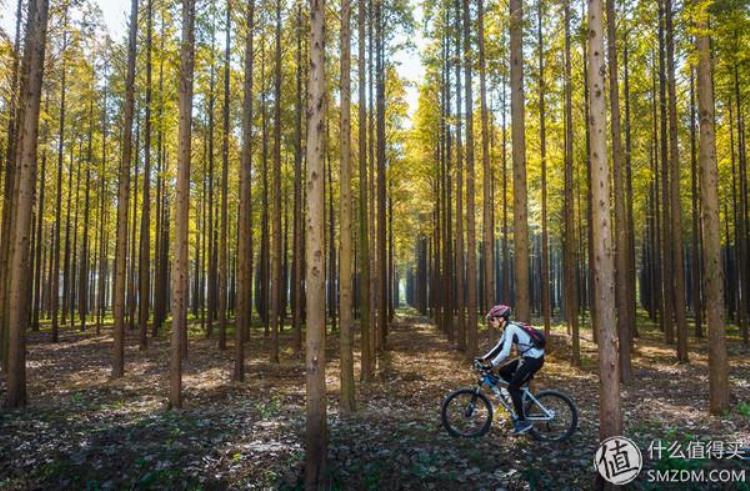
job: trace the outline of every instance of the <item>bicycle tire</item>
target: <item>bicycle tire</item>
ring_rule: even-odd
[[[490,429],[493,417],[493,408],[491,403],[485,395],[476,389],[469,388],[465,388],[454,391],[447,396],[442,405],[441,414],[442,423],[448,433],[455,437],[474,438],[485,435]],[[481,402],[487,411],[487,416],[486,420],[479,428],[476,432],[467,433],[457,430],[450,422],[448,416],[449,409],[452,402],[457,401],[457,398],[463,395],[472,395],[472,403]]]
[[[549,398],[561,400],[570,410],[571,421],[564,433],[557,437],[551,438],[538,428],[537,425],[545,424],[541,422],[534,423],[529,433],[534,439],[539,441],[562,442],[570,438],[577,428],[578,418],[577,409],[572,399],[565,394],[555,390],[543,390],[533,395],[538,400]],[[536,403],[526,397],[524,405],[524,412],[528,415],[532,406]]]

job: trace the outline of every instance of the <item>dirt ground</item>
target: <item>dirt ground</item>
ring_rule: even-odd
[[[0,489],[216,489],[299,488],[304,469],[304,358],[292,354],[290,330],[281,334],[281,364],[268,363],[269,340],[258,327],[245,350],[249,358],[246,383],[231,383],[232,345],[224,352],[197,330],[191,334],[189,358],[184,368],[185,408],[180,411],[167,411],[168,337],[151,338],[148,350],[139,352],[134,331],[127,334],[126,377],[110,381],[111,335],[106,329],[101,335],[64,330],[59,344],[48,343],[49,333],[30,333],[28,351],[29,407],[23,411],[0,411]],[[477,383],[467,363],[436,328],[412,312],[399,312],[389,336],[388,348],[379,361],[377,382],[357,387],[358,411],[354,417],[342,418],[338,410],[338,365],[336,336],[328,336],[327,380],[329,395],[329,475],[332,489],[591,489],[594,477],[593,458],[598,442],[598,378],[596,374],[596,346],[588,340],[591,331],[583,330],[583,369],[572,369],[568,362],[568,339],[562,326],[555,326],[544,368],[535,380],[534,389],[554,388],[570,394],[579,409],[579,430],[564,444],[542,444],[527,437],[513,438],[507,423],[495,422],[489,434],[476,440],[451,438],[440,424],[440,403],[451,390]],[[750,483],[750,462],[733,459],[649,459],[647,449],[654,439],[670,442],[714,441],[750,443],[750,356],[735,338],[729,343],[732,411],[721,417],[707,416],[707,360],[705,340],[690,339],[690,364],[676,364],[673,347],[662,344],[660,332],[642,320],[634,358],[634,381],[623,388],[625,434],[637,442],[645,458],[644,467],[656,469],[746,469]],[[633,489],[666,489],[640,479],[629,485]],[[721,484],[715,489],[750,489],[747,483]],[[491,339],[485,332],[480,338],[482,349],[489,347]],[[0,397],[5,393],[5,383],[0,381]]]

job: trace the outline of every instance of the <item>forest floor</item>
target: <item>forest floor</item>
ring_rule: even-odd
[[[231,383],[232,347],[220,353],[214,339],[206,339],[195,327],[191,334],[189,359],[184,367],[184,410],[167,411],[168,337],[149,338],[149,349],[139,352],[135,332],[127,332],[126,377],[110,381],[111,338],[107,330],[98,336],[90,332],[64,331],[58,344],[48,343],[49,333],[30,333],[28,349],[29,407],[23,411],[0,411],[0,489],[151,489],[300,488],[303,466],[305,382],[304,357],[284,348],[279,365],[268,362],[270,337],[264,337],[262,328],[255,328],[248,346],[247,383]],[[389,335],[388,349],[379,361],[377,381],[357,388],[358,413],[345,419],[338,412],[338,361],[336,336],[328,336],[326,373],[329,395],[329,474],[333,489],[590,489],[594,475],[592,463],[598,440],[598,383],[595,346],[587,338],[591,331],[583,330],[583,368],[573,370],[567,362],[569,341],[562,326],[555,326],[544,368],[533,382],[536,389],[555,388],[570,394],[579,408],[579,430],[564,444],[542,444],[527,437],[513,438],[508,427],[497,422],[484,438],[465,440],[450,437],[440,425],[440,402],[451,390],[476,383],[468,364],[433,325],[411,312],[399,312]],[[662,343],[659,331],[643,322],[636,345],[633,382],[623,388],[625,434],[639,443],[647,467],[665,469],[750,468],[738,459],[648,459],[648,444],[659,439],[684,445],[693,440],[750,443],[750,355],[735,338],[729,345],[732,410],[721,418],[707,416],[707,361],[705,340],[690,338],[690,364],[677,364],[673,348]],[[288,328],[280,337],[282,347],[292,346]],[[479,344],[484,349],[492,342],[484,331]],[[633,489],[650,489],[640,476]],[[4,382],[0,382],[0,398],[5,391]]]

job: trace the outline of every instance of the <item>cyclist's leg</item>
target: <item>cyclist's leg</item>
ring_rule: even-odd
[[[523,358],[523,362],[515,372],[510,382],[508,390],[510,392],[516,414],[520,420],[525,420],[522,404],[522,394],[521,387],[528,379],[532,375],[541,368],[544,362],[544,357],[536,358]]]
[[[519,360],[517,359],[507,364],[500,369],[498,371],[499,376],[503,379],[508,383],[513,379],[514,373],[518,370]]]

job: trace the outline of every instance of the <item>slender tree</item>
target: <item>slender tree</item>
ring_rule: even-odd
[[[326,83],[324,42],[325,0],[310,0],[310,43],[307,105],[306,186],[307,211],[306,220],[306,301],[307,311],[306,334],[306,371],[307,375],[306,402],[306,444],[305,489],[324,489],[326,485],[326,458],[327,440],[326,417],[325,344],[325,270],[323,262],[324,254],[324,219],[323,164],[325,156],[325,137]]]
[[[124,374],[124,343],[126,272],[126,260],[129,198],[130,186],[130,167],[132,160],[132,128],[134,113],[135,65],[138,16],[138,0],[132,0],[131,4],[130,25],[128,44],[128,57],[126,81],[126,92],[123,113],[123,137],[122,151],[119,172],[117,221],[116,225],[113,305],[114,323],[114,334],[112,378],[121,378]]]
[[[178,96],[179,119],[177,176],[176,180],[174,217],[175,233],[173,245],[172,310],[172,329],[170,371],[170,407],[175,408],[182,408],[182,363],[187,342],[187,309],[189,280],[188,275],[188,219],[190,192],[189,186],[190,174],[191,141],[193,94],[193,77],[195,41],[194,34],[195,10],[195,0],[182,0],[182,28]]]
[[[350,77],[351,61],[351,30],[350,26],[351,8],[351,0],[343,0],[341,14],[341,118],[340,143],[341,157],[340,180],[340,286],[340,325],[341,407],[344,414],[352,413],[355,409],[352,340],[353,323],[352,270],[353,261],[352,254],[353,245],[352,238],[351,155],[351,81]]]
[[[238,224],[239,232],[237,253],[238,257],[238,273],[236,305],[235,356],[233,376],[234,381],[243,381],[245,369],[244,364],[244,343],[245,333],[249,332],[252,308],[251,296],[252,288],[252,218],[251,197],[253,121],[253,50],[254,22],[254,0],[248,0],[246,10],[246,34],[244,60],[244,75],[242,125],[242,147],[240,167],[240,202]]]
[[[148,320],[149,316],[150,280],[151,275],[150,264],[150,213],[151,200],[150,196],[151,174],[151,115],[152,93],[152,27],[153,23],[152,6],[152,0],[147,0],[146,15],[147,26],[146,31],[146,79],[144,129],[144,161],[143,184],[143,199],[141,213],[140,249],[139,282],[139,315],[138,319],[139,329],[139,348],[144,350],[147,346]]]
[[[564,254],[564,269],[565,309],[566,317],[572,336],[572,343],[571,362],[573,366],[581,366],[578,318],[578,285],[575,277],[577,264],[576,251],[576,243],[574,219],[574,203],[573,136],[572,93],[571,70],[570,13],[570,0],[564,0],[565,43],[564,56],[565,138],[564,142],[565,150],[564,158],[565,164],[564,178],[565,182],[564,199],[564,238],[563,242]]]
[[[495,283],[494,276],[494,206],[492,194],[492,170],[490,166],[490,150],[489,146],[490,136],[489,118],[487,103],[484,17],[484,0],[478,0],[477,4],[478,16],[478,50],[480,74],[480,89],[482,138],[481,142],[482,150],[483,178],[483,247],[482,251],[483,265],[483,289],[484,297],[482,301],[482,311],[488,311],[494,302],[494,287]]]
[[[627,303],[629,297],[627,280],[628,276],[628,253],[629,243],[627,233],[627,218],[625,206],[626,193],[625,186],[625,165],[621,134],[621,125],[619,95],[617,50],[616,14],[614,0],[607,0],[607,39],[609,79],[610,125],[612,140],[612,148],[615,220],[615,272],[616,276],[615,287],[615,302],[617,314],[617,330],[619,338],[620,359],[620,375],[623,382],[629,381],[632,375],[630,347],[630,309]]]
[[[365,56],[365,46],[366,42],[365,27],[366,17],[365,0],[358,0],[358,120],[359,139],[358,143],[359,175],[359,249],[361,269],[360,274],[360,308],[361,378],[363,382],[370,382],[374,375],[375,361],[374,346],[370,343],[371,331],[374,327],[370,322],[371,299],[371,284],[370,253],[368,227],[368,184],[367,161],[367,114]]]
[[[723,283],[721,264],[721,248],[719,228],[718,177],[714,123],[714,98],[708,13],[705,9],[705,4],[695,4],[699,6],[695,17],[696,25],[695,46],[697,54],[697,79],[698,111],[700,126],[700,183],[701,221],[703,229],[703,271],[707,326],[708,330],[709,380],[709,410],[711,414],[722,414],[729,405],[728,365],[723,317]]]
[[[466,247],[466,288],[467,330],[467,341],[466,356],[470,359],[474,357],[478,349],[477,320],[477,282],[475,208],[475,192],[473,115],[472,68],[473,64],[470,38],[471,18],[469,4],[469,0],[463,0],[464,83],[466,111]]]
[[[281,233],[281,128],[282,123],[281,118],[281,0],[276,0],[275,64],[274,89],[274,159],[273,169],[272,236],[273,247],[271,251],[271,258],[272,266],[270,282],[271,286],[271,309],[270,318],[273,341],[270,357],[272,363],[278,363],[279,341],[279,320],[282,315],[280,311],[280,299],[282,286],[281,281],[281,256],[282,252]]]
[[[671,188],[670,195],[671,241],[672,262],[674,271],[673,284],[674,311],[675,315],[677,340],[677,357],[680,362],[688,362],[685,280],[683,253],[682,226],[682,210],[680,192],[680,162],[678,138],[676,85],[675,74],[675,40],[673,22],[672,0],[665,0],[667,66],[669,109],[669,126],[670,184]]]
[[[622,419],[620,397],[619,351],[615,320],[615,309],[613,304],[615,275],[611,241],[610,176],[606,135],[605,70],[602,0],[588,0],[588,69],[590,142],[591,182],[593,203],[592,222],[595,257],[594,264],[594,294],[596,298],[595,325],[598,330],[598,341],[600,386],[599,435],[601,440],[622,433]]]
[[[529,273],[529,250],[525,142],[525,103],[523,75],[523,9],[522,0],[509,0],[510,61],[511,109],[512,126],[513,196],[514,229],[513,227],[515,266],[514,270],[515,288],[516,317],[521,321],[530,322]]]
[[[14,187],[15,201],[9,231],[10,238],[8,271],[10,275],[8,282],[8,355],[7,390],[4,406],[11,408],[26,406],[25,332],[30,319],[27,307],[27,290],[30,286],[27,272],[31,263],[29,246],[32,223],[32,212],[34,197],[34,186],[36,181],[37,143],[41,92],[44,68],[48,10],[48,0],[29,0],[23,60],[20,84],[21,88],[15,160],[12,164],[15,168],[15,183]]]

